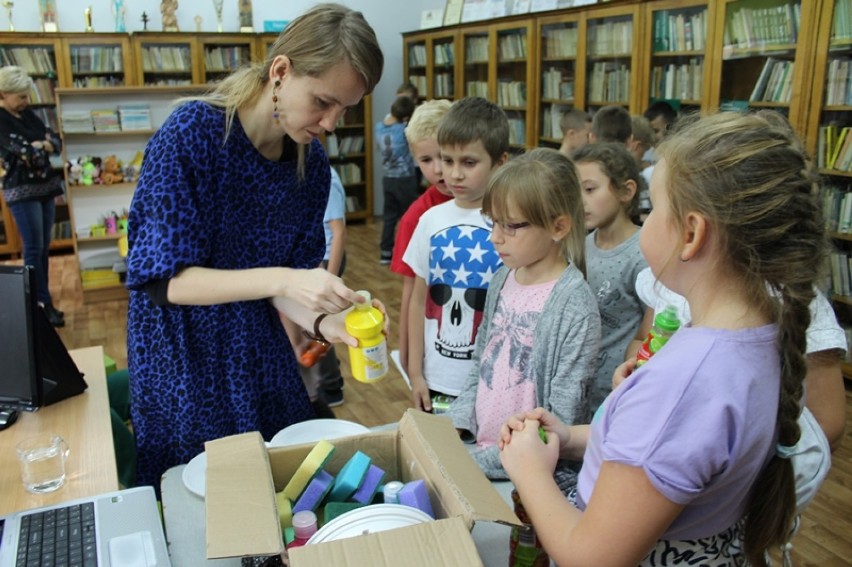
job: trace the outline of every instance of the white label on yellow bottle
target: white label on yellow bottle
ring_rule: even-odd
[[[378,344],[370,347],[362,347],[364,370],[364,378],[368,381],[373,381],[378,380],[384,377],[388,371],[387,362],[387,345],[386,341],[382,341]]]

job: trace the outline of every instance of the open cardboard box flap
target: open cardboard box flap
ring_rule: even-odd
[[[328,564],[348,564],[330,560],[324,553],[347,555],[349,561],[370,557],[370,565],[399,565],[399,558],[385,562],[381,559],[386,553],[404,551],[410,565],[478,565],[479,560],[469,531],[475,521],[484,520],[519,525],[519,520],[472,459],[459,438],[449,419],[409,409],[402,418],[396,431],[383,431],[334,440],[335,452],[324,468],[335,475],[356,450],[360,450],[372,457],[373,463],[387,471],[386,481],[394,478],[404,481],[423,479],[426,483],[438,521],[352,539],[315,545],[316,550],[294,553],[293,565]],[[246,433],[208,442],[206,448],[208,462],[206,492],[207,532],[207,558],[279,554],[284,548],[279,525],[274,493],[281,490],[315,444],[266,449],[258,433]],[[441,543],[453,542],[450,555],[459,554],[455,561],[445,561]],[[315,557],[324,559],[321,563],[303,562],[299,557]],[[358,549],[360,553],[349,556],[350,549]],[[415,558],[423,556],[424,560],[416,563]],[[470,551],[475,559],[467,558]]]

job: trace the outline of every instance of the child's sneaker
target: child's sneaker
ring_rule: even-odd
[[[392,257],[392,252],[390,252],[382,251],[380,257],[380,264],[385,265],[387,265],[391,263]]]
[[[342,389],[322,389],[320,396],[325,403],[331,408],[341,406],[344,402],[344,398]]]

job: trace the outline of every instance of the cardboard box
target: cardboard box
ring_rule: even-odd
[[[332,441],[337,449],[325,469],[335,475],[357,449],[372,457],[373,463],[387,472],[386,480],[396,479],[404,482],[421,479],[426,482],[437,521],[393,530],[293,549],[290,553],[290,564],[295,567],[313,565],[351,565],[431,567],[435,565],[465,567],[482,565],[470,533],[474,523],[481,520],[521,525],[519,520],[472,459],[447,418],[410,410],[402,417],[397,430],[376,432]],[[207,443],[206,511],[208,559],[231,557],[277,555],[284,549],[275,501],[275,492],[282,490],[314,444],[267,449],[257,432],[232,436]]]

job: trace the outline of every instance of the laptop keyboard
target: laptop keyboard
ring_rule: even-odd
[[[97,567],[97,549],[94,504],[90,502],[21,516],[19,543],[16,567]]]

